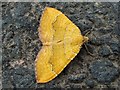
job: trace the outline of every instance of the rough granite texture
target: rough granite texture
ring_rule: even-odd
[[[69,3],[70,2],[62,3],[57,2],[55,3],[29,3],[31,2],[21,3],[23,2],[15,3],[11,2],[11,3],[4,2],[2,5],[2,49],[3,53],[2,60],[2,84],[3,88],[119,88],[120,84],[120,23],[119,19],[118,14],[120,15],[120,8],[119,10],[120,3],[84,3],[86,2],[80,3],[73,3],[75,2]],[[90,39],[88,43],[86,43],[87,49],[83,46],[79,53],[74,59],[56,78],[49,82],[45,84],[37,84],[35,78],[34,63],[36,56],[42,45],[39,39],[37,30],[39,22],[43,9],[47,6],[53,7],[61,11],[73,22],[79,27],[83,35],[90,31],[90,33],[86,35]],[[95,54],[92,56],[88,53],[87,48],[91,54]]]

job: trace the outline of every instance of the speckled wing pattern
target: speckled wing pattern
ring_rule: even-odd
[[[43,45],[41,50],[39,52],[36,59],[35,65],[36,73],[36,77],[37,83],[45,83],[50,81],[56,77],[71,61],[77,55],[80,50],[82,44],[83,44],[86,37],[82,36],[80,31],[78,27],[73,23],[61,12],[53,8],[47,7],[46,7],[43,13],[40,21],[40,25],[38,29],[39,33],[40,39],[41,40]]]

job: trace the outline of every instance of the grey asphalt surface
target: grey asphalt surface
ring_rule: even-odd
[[[28,2],[24,3],[20,2],[15,3],[13,2],[10,3],[5,1],[2,5],[2,52],[3,50],[2,59],[2,84],[3,88],[119,88],[120,84],[120,22],[119,18],[120,10],[120,3],[89,3],[81,2],[79,3],[71,2],[61,3],[63,2],[49,3],[38,3]],[[47,6],[53,7],[61,11],[73,22],[79,27],[83,35],[90,31],[90,32],[87,36],[89,37],[89,41],[86,45],[89,51],[96,56],[92,56],[86,51],[84,44],[79,53],[69,65],[63,70],[61,74],[51,81],[45,84],[37,84],[35,78],[34,63],[36,56],[42,45],[40,40],[39,40],[37,28],[38,28],[40,18],[43,10]]]

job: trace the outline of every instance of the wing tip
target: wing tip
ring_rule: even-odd
[[[39,83],[46,83],[50,81],[44,81],[36,79],[36,82]]]
[[[54,12],[61,13],[63,13],[55,8],[47,6],[48,7],[45,7],[43,12],[48,11],[52,13]]]

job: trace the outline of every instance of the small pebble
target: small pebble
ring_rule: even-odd
[[[115,42],[111,42],[113,43],[110,43],[110,47],[113,52],[113,53],[117,54],[120,53],[120,43]]]
[[[34,73],[34,72],[29,69],[25,68],[18,68],[14,70],[13,70],[12,74],[13,72],[13,78],[15,87],[22,88],[27,87],[25,88],[29,88],[33,83],[34,85],[35,80],[34,76],[35,78]]]
[[[90,80],[86,80],[85,82],[88,87],[93,88],[95,84],[95,82],[94,81],[89,79]]]
[[[84,75],[71,75],[68,79],[70,82],[77,83],[83,82],[83,80],[87,77]]]
[[[106,56],[110,55],[110,49],[109,51],[108,47],[104,46],[99,49],[99,54],[102,56]]]
[[[91,44],[99,46],[100,45],[104,44],[108,44],[111,39],[111,37],[109,36],[107,36],[103,35],[105,36],[95,37],[97,38],[92,38],[90,42]]]
[[[93,77],[94,78],[99,82],[104,84],[108,84],[112,82],[119,76],[120,72],[118,68],[114,66],[112,62],[108,60],[96,60],[98,61],[94,61],[90,66],[90,71]]]

